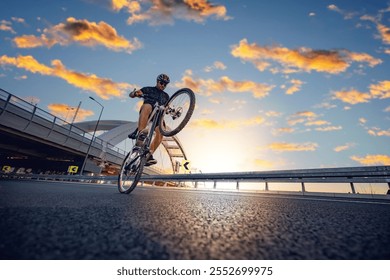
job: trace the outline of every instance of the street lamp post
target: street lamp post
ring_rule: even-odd
[[[72,125],[76,119],[78,113],[82,102],[80,101],[75,113],[72,120]]]
[[[89,96],[89,98],[97,103],[101,106],[101,109],[99,117],[94,130],[93,135],[88,147],[86,155],[84,159],[84,161],[82,167],[80,171],[80,175],[84,175],[83,174],[87,160],[89,155],[90,149],[95,137],[96,131],[97,130],[104,107],[101,103],[94,99],[93,97]]]

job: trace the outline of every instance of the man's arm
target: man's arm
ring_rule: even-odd
[[[129,93],[129,97],[131,98],[140,97],[143,93],[140,88],[140,90],[138,90],[134,89],[133,91]]]

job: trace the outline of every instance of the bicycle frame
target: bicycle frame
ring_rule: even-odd
[[[149,154],[151,141],[155,130],[157,126],[157,121],[159,120],[159,116],[164,111],[166,107],[163,105],[159,105],[157,101],[154,105],[153,110],[148,119],[147,124],[147,128],[150,123],[152,123],[150,127],[146,137],[143,141],[142,146],[139,147],[142,149],[142,152],[129,163],[129,167],[130,166],[135,162],[142,157],[146,156],[148,152]],[[141,141],[138,139],[139,135],[136,141]]]
[[[157,126],[157,123],[161,114],[165,109],[165,106],[163,105],[159,105],[157,101],[154,105],[153,110],[148,119],[146,128],[147,126],[148,128],[149,123],[152,123],[151,127],[149,129],[147,136],[143,142],[144,142],[144,149],[146,148],[149,153],[149,151],[152,138],[152,137]],[[153,122],[152,120],[153,118]]]

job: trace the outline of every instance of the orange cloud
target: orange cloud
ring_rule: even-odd
[[[317,131],[326,132],[324,131],[328,131],[339,130],[343,128],[340,126],[331,126],[331,123],[325,120],[321,120],[316,118],[320,117],[315,113],[311,111],[301,111],[287,117],[287,121],[288,125],[293,126],[294,126],[301,123],[305,126],[319,126],[314,129]],[[328,125],[329,126],[324,126],[324,125]]]
[[[253,126],[259,125],[265,122],[263,118],[259,116],[255,116],[255,117],[249,119],[235,120],[224,120],[218,121],[211,119],[197,119],[190,121],[189,126],[193,128],[215,129],[237,128]]]
[[[373,84],[369,86],[369,91],[368,93],[357,91],[359,90],[352,89],[348,91],[345,90],[336,92],[333,95],[333,99],[338,99],[346,103],[352,104],[365,103],[369,102],[372,99],[377,99],[375,98],[383,99],[390,98],[390,81],[383,81],[376,83],[378,84]]]
[[[223,63],[219,61],[215,61],[212,66],[209,66],[205,67],[204,71],[206,72],[210,72],[216,69],[219,70],[225,70],[227,67]]]
[[[13,33],[14,34],[16,33],[12,27],[12,23],[8,21],[4,20],[1,20],[0,23],[0,31],[4,31]]]
[[[291,95],[295,93],[296,92],[300,91],[302,84],[304,84],[304,82],[300,80],[296,79],[292,79],[290,82],[292,83],[292,86],[286,90],[286,94]]]
[[[390,44],[390,28],[382,24],[377,24],[377,28],[381,37],[382,41],[386,44]]]
[[[330,124],[328,121],[322,120],[312,120],[314,121],[309,121],[305,123],[305,126],[318,126]]]
[[[341,130],[342,128],[342,126],[329,126],[325,127],[320,127],[316,128],[317,131],[321,131],[323,132],[330,131]]]
[[[373,98],[379,98],[381,99],[390,98],[390,81],[386,80],[387,81],[382,81],[377,84],[370,85],[370,92]]]
[[[111,0],[111,8],[116,11],[120,11],[121,9],[125,9],[130,13],[136,13],[141,11],[141,7],[140,2],[136,1],[117,0]]]
[[[332,74],[337,74],[346,71],[349,66],[354,62],[364,62],[369,64],[369,66],[373,67],[383,62],[381,60],[364,53],[356,53],[345,50],[313,50],[309,48],[290,49],[278,46],[261,46],[254,43],[248,44],[247,39],[242,39],[238,45],[233,45],[231,53],[233,56],[252,63],[261,71],[264,71],[270,64],[267,65],[268,61],[273,61],[278,63],[283,67],[282,71],[289,73],[302,71],[307,72],[315,71],[320,72],[324,72]],[[277,72],[275,69],[273,72]]]
[[[280,152],[284,152],[307,151],[315,151],[319,144],[310,142],[304,143],[294,143],[278,142],[274,142],[267,146],[270,149],[274,151]]]
[[[175,86],[180,88],[183,87],[188,87],[194,90],[198,94],[207,96],[211,96],[215,93],[220,93],[224,91],[235,92],[251,92],[254,98],[262,98],[268,95],[269,93],[274,87],[273,85],[262,84],[251,81],[235,81],[226,76],[221,77],[218,81],[211,79],[206,80],[204,79],[195,79],[191,76],[191,72],[187,70],[187,74],[183,76],[181,82],[176,83]]]
[[[49,110],[52,114],[64,119],[65,120],[69,122],[72,121],[74,114],[75,116],[76,110],[77,108],[69,106],[70,105],[64,104],[60,104],[56,103],[58,104],[49,104],[48,107]],[[76,123],[78,121],[82,121],[88,117],[94,115],[93,111],[80,108],[77,113],[77,115],[75,119]]]
[[[68,45],[72,43],[78,43],[81,45],[91,47],[99,45],[105,46],[107,48],[116,51],[123,51],[130,53],[142,47],[142,45],[136,37],[131,42],[123,37],[118,35],[116,29],[102,21],[98,23],[85,20],[78,20],[71,17],[67,19],[66,23],[61,23],[43,31],[44,33],[39,37],[32,35],[25,35],[17,37],[13,40],[17,47],[22,48],[32,48],[44,46],[49,47],[49,48],[57,44],[64,45]]]
[[[356,145],[353,143],[347,143],[344,145],[338,146],[334,148],[334,151],[339,152],[350,149],[351,148]]]
[[[38,73],[44,75],[52,75],[53,72],[51,68],[46,66],[46,65],[41,64],[31,56],[27,56],[9,57],[5,55],[4,55],[0,57],[0,64],[5,65],[12,65],[18,67],[16,68],[21,68],[33,73]]]
[[[0,57],[0,65],[12,65],[18,68],[20,68],[33,73],[38,73],[42,75],[52,76],[62,78],[70,84],[78,88],[89,91],[94,92],[102,98],[104,99],[108,99],[113,96],[120,97],[124,91],[134,87],[135,86],[125,83],[114,83],[111,79],[98,77],[94,74],[87,74],[69,70],[64,66],[60,60],[53,60],[50,67],[40,63],[31,56],[27,56],[9,57],[4,55]]]
[[[368,155],[364,157],[352,156],[351,159],[360,163],[360,164],[367,165],[390,165],[390,156],[386,155],[376,154],[378,155]]]
[[[351,104],[366,103],[371,99],[371,95],[367,93],[363,93],[354,89],[352,89],[348,91],[339,91],[334,93],[333,98],[341,100],[343,102]]]
[[[386,130],[382,130],[379,128],[374,127],[368,130],[368,134],[369,134],[373,136],[389,136],[390,138],[390,129]]]
[[[279,135],[288,133],[292,133],[296,130],[294,128],[288,127],[282,127],[284,128],[279,128],[275,129],[272,131],[273,135]]]
[[[291,126],[293,126],[300,123],[304,123],[305,122],[314,120],[318,115],[311,111],[300,111],[302,112],[298,112],[288,117],[288,124]]]
[[[360,19],[363,20],[367,20],[373,22],[376,26],[379,36],[375,36],[380,38],[384,44],[390,44],[390,28],[380,23],[380,21],[383,16],[381,14],[375,17],[367,15],[362,16]],[[383,10],[379,12],[384,12],[388,12],[388,8],[387,10]],[[385,50],[385,53],[389,53],[389,50]]]
[[[129,25],[141,22],[147,22],[151,25],[173,24],[175,18],[182,19],[199,23],[203,23],[207,18],[212,17],[218,19],[227,20],[231,18],[227,14],[226,6],[213,4],[206,0],[182,0],[172,1],[150,0],[139,1],[131,0],[111,0],[111,8],[116,11],[124,10],[131,15],[130,16],[127,21]]]
[[[292,115],[292,117],[304,117],[309,119],[316,118],[317,116],[317,114],[311,111],[302,111],[298,112]]]

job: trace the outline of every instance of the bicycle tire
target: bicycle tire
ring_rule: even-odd
[[[162,135],[167,137],[174,136],[184,128],[190,119],[192,115],[195,108],[195,103],[196,101],[194,92],[188,88],[183,88],[174,93],[170,98],[167,103],[166,110],[162,114],[159,121],[159,128]],[[168,118],[170,117],[174,120],[176,119],[171,116],[168,110],[173,107],[175,109],[180,108],[184,110],[183,107],[188,110],[184,114],[179,116],[178,124],[170,125],[174,127],[171,127],[168,125],[173,121]],[[174,105],[175,101],[180,102],[179,98],[185,95],[189,96],[188,97],[188,101],[182,102],[185,104],[179,104],[179,106]]]
[[[142,174],[144,166],[146,162],[146,157],[144,156],[140,156],[138,166],[136,166],[135,170],[131,171],[125,169],[126,167],[130,162],[132,160],[131,157],[135,150],[131,150],[126,156],[121,166],[119,175],[118,176],[118,184],[117,182],[119,192],[124,194],[128,194],[134,190],[138,183]]]

